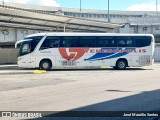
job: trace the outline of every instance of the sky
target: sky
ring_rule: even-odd
[[[119,10],[136,11],[156,11],[156,0],[109,0],[110,2],[110,10]],[[4,0],[4,2],[12,2],[16,3],[31,4],[37,5],[52,6],[59,7],[76,8],[80,8],[80,0]],[[94,9],[107,10],[108,8],[108,0],[81,0],[81,3],[82,9]],[[157,0],[158,5],[158,10],[160,10],[160,0]],[[0,0],[1,1],[3,0]]]

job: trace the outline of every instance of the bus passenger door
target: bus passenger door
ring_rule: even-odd
[[[35,54],[31,54],[30,57],[30,66],[34,68],[36,67],[36,55]]]
[[[22,62],[24,62],[21,64],[27,65],[24,67],[31,68],[35,68],[36,66],[36,56],[33,54],[29,54],[25,56],[25,60],[24,58]]]
[[[30,56],[32,55],[28,54],[23,56],[22,56],[18,58],[18,63],[20,67],[24,67],[29,68],[31,67],[31,58],[30,60],[31,57]]]

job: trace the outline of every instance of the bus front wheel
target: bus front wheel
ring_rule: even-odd
[[[126,69],[127,65],[127,64],[126,60],[121,59],[123,60],[118,60],[116,64],[115,69],[120,70],[122,70]]]
[[[51,61],[49,60],[42,60],[40,63],[40,69],[45,70],[50,70],[52,66]]]

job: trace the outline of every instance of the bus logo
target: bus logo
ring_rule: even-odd
[[[67,60],[68,61],[75,61],[81,58],[82,56],[83,58],[83,55],[90,49],[88,48],[59,48],[59,51],[63,58]]]

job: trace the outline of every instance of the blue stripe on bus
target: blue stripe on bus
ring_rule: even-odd
[[[120,53],[116,52],[118,53],[112,52],[110,53],[98,53],[91,57],[86,60],[91,61],[102,60],[116,58],[129,54],[129,52],[118,52]],[[104,49],[104,48],[100,50],[106,50],[106,51],[110,50],[114,51],[115,50],[119,50],[117,51],[121,50],[125,51],[130,50],[135,50],[135,48],[124,48],[126,49],[118,48],[106,48]]]

